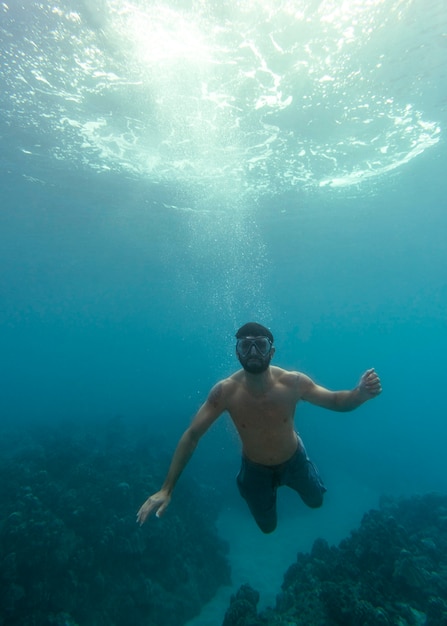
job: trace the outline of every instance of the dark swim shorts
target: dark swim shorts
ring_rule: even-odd
[[[298,493],[306,505],[313,508],[319,508],[323,502],[323,495],[327,491],[320,477],[318,470],[308,457],[305,449],[301,444],[294,455],[287,461],[278,465],[269,466],[255,463],[243,456],[241,468],[236,480],[241,496],[245,499],[256,522],[262,531],[266,533],[272,532],[276,528],[277,520],[276,502],[277,494],[277,488],[284,485],[290,487]]]

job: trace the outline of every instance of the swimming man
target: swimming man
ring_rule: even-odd
[[[171,500],[172,493],[177,481],[192,455],[200,439],[209,428],[225,411],[229,413],[242,442],[242,463],[237,479],[238,487],[260,529],[265,533],[271,533],[276,527],[277,521],[276,506],[276,494],[278,486],[285,485],[295,490],[309,507],[316,508],[321,506],[326,489],[316,468],[308,457],[302,441],[294,429],[294,414],[298,401],[303,400],[333,411],[350,411],[380,394],[382,389],[380,380],[374,369],[367,370],[361,377],[357,387],[349,391],[331,391],[315,383],[305,374],[269,365],[275,352],[273,335],[268,328],[250,321],[236,332],[236,354],[243,368],[215,385],[180,439],[172,459],[168,473],[161,489],[144,502],[137,514],[137,522],[142,525],[153,512],[158,518],[164,513]]]

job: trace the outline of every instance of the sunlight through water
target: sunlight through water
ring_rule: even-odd
[[[153,182],[208,189],[210,194],[230,188],[249,198],[277,194],[296,188],[307,190],[355,185],[376,179],[402,166],[439,142],[445,112],[436,100],[435,83],[445,77],[446,16],[440,1],[426,5],[420,0],[275,1],[271,0],[171,2],[101,0],[96,3],[82,2],[28,3],[24,6],[0,5],[3,60],[1,71],[3,120],[20,131],[20,149],[30,163],[43,157],[70,162],[71,167],[124,174]],[[429,111],[424,110],[422,97],[433,104]]]

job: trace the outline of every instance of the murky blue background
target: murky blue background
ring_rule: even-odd
[[[445,355],[447,348],[447,228],[445,163],[447,19],[444,3],[418,0],[354,2],[162,2],[110,0],[95,3],[71,1],[52,3],[1,3],[0,133],[1,139],[0,253],[1,419],[7,425],[103,420],[116,415],[147,423],[165,434],[169,451],[215,381],[235,370],[234,331],[249,319],[269,325],[276,339],[275,364],[303,371],[328,388],[351,388],[366,368],[375,367],[383,380],[383,396],[353,413],[339,415],[309,406],[298,407],[297,425],[330,490],[341,474],[378,494],[445,490]],[[207,469],[206,481],[233,484],[240,449],[226,417],[202,441],[191,471]]]

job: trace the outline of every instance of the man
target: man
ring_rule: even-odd
[[[374,369],[369,369],[363,374],[357,387],[350,391],[331,391],[314,383],[309,377],[302,373],[288,371],[269,364],[275,352],[273,335],[267,328],[251,321],[237,331],[236,354],[243,368],[215,385],[178,443],[166,478],[161,489],[146,500],[137,513],[137,523],[143,524],[152,512],[159,518],[169,505],[175,484],[191,457],[201,437],[223,412],[228,412],[241,438],[243,450],[242,463],[237,482],[241,495],[245,499],[256,522],[264,533],[270,533],[277,527],[276,494],[278,486],[287,485],[296,491],[307,505],[314,508],[322,506],[325,488],[317,470],[307,455],[301,439],[294,429],[294,415],[297,403],[302,400],[324,408],[336,411],[350,411],[380,394],[382,390],[380,380]]]

